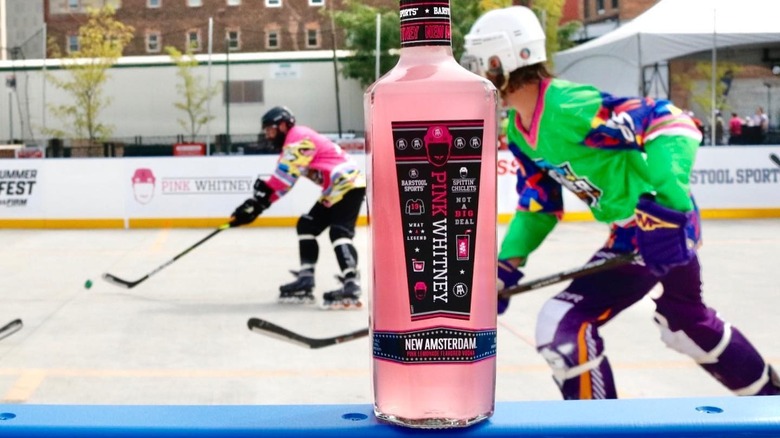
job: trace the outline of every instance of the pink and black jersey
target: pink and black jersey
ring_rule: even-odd
[[[267,184],[276,191],[271,198],[272,203],[283,196],[291,189],[301,176],[305,177],[322,187],[322,194],[319,201],[328,206],[332,205],[341,200],[345,193],[354,188],[362,188],[367,187],[365,177],[358,167],[356,162],[339,146],[326,137],[305,126],[295,125],[288,132],[275,170]]]

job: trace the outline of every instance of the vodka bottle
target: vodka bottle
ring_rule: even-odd
[[[492,416],[495,398],[496,300],[496,198],[497,92],[491,83],[460,66],[452,55],[449,0],[400,0],[401,48],[399,63],[365,92],[369,233],[369,256],[370,324],[373,347],[372,366],[375,415],[382,421],[417,428],[466,427]]]

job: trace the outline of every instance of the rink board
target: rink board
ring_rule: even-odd
[[[216,227],[225,222],[236,207],[252,194],[253,183],[257,177],[267,179],[273,173],[277,158],[274,154],[246,156],[164,157],[57,159],[28,159],[0,160],[0,228],[147,228]],[[780,154],[780,146],[701,148],[690,178],[691,188],[704,217],[732,219],[780,217]],[[253,225],[258,226],[293,226],[298,216],[309,209],[320,195],[320,187],[304,178],[290,192],[270,207]],[[519,167],[509,151],[499,151],[497,165],[497,212],[500,223],[507,223],[517,208],[516,175]],[[588,206],[567,189],[562,193],[566,220],[593,220]],[[366,155],[355,153],[354,158],[362,168],[367,168]],[[367,208],[363,205],[360,224],[365,224]]]
[[[780,397],[644,399],[620,400],[508,402],[498,403],[491,419],[469,428],[445,431],[410,429],[378,423],[369,405],[170,406],[26,405],[0,405],[0,436],[29,437],[191,437],[218,438],[271,436],[276,437],[370,437],[374,438],[408,436],[535,437],[674,437],[678,438],[695,437],[719,438],[746,437],[780,437]]]

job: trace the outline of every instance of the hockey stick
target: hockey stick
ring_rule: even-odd
[[[104,273],[102,277],[105,280],[116,285],[130,289],[136,286],[185,255],[223,230],[230,228],[230,223],[222,225],[205,237],[196,243],[155,269],[137,280],[133,281],[124,280],[109,273]]]
[[[611,258],[601,259],[591,262],[579,267],[537,279],[536,280],[521,284],[503,290],[498,294],[502,298],[508,298],[514,295],[538,289],[550,285],[596,273],[605,270],[632,263],[640,257],[637,253],[624,253]]]
[[[589,263],[583,266],[502,290],[500,295],[505,298],[521,293],[541,288],[546,286],[628,264],[639,258],[634,252],[607,259],[603,259]],[[341,335],[328,338],[313,338],[301,335],[262,319],[256,318],[250,318],[247,324],[249,329],[254,332],[268,335],[286,341],[312,349],[316,349],[349,341],[364,337],[369,334],[370,329],[366,328]]]
[[[286,341],[312,349],[316,349],[346,342],[364,337],[368,335],[369,329],[367,328],[341,335],[327,338],[312,338],[298,334],[265,320],[258,318],[250,318],[247,323],[249,329],[254,332],[268,335]]]
[[[776,165],[780,166],[780,157],[777,155],[773,153],[770,153],[770,158]]]
[[[22,329],[23,323],[21,319],[15,319],[0,328],[0,340],[5,338],[17,332]]]

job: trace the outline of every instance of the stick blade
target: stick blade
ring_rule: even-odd
[[[263,319],[253,317],[248,320],[247,325],[250,330],[256,333],[262,334],[309,348],[320,348],[315,346],[311,339],[305,337]]]
[[[250,318],[247,323],[249,329],[254,332],[266,335],[312,349],[316,349],[338,344],[367,336],[370,333],[368,328],[361,329],[353,332],[328,338],[313,338],[304,336],[279,326],[268,321],[258,318]]]
[[[137,282],[130,282],[117,277],[109,273],[105,273],[101,276],[104,280],[115,285],[129,289],[133,287],[139,283]]]
[[[0,339],[3,339],[17,332],[23,328],[23,323],[21,319],[16,319],[11,321],[2,327],[0,327]]]

